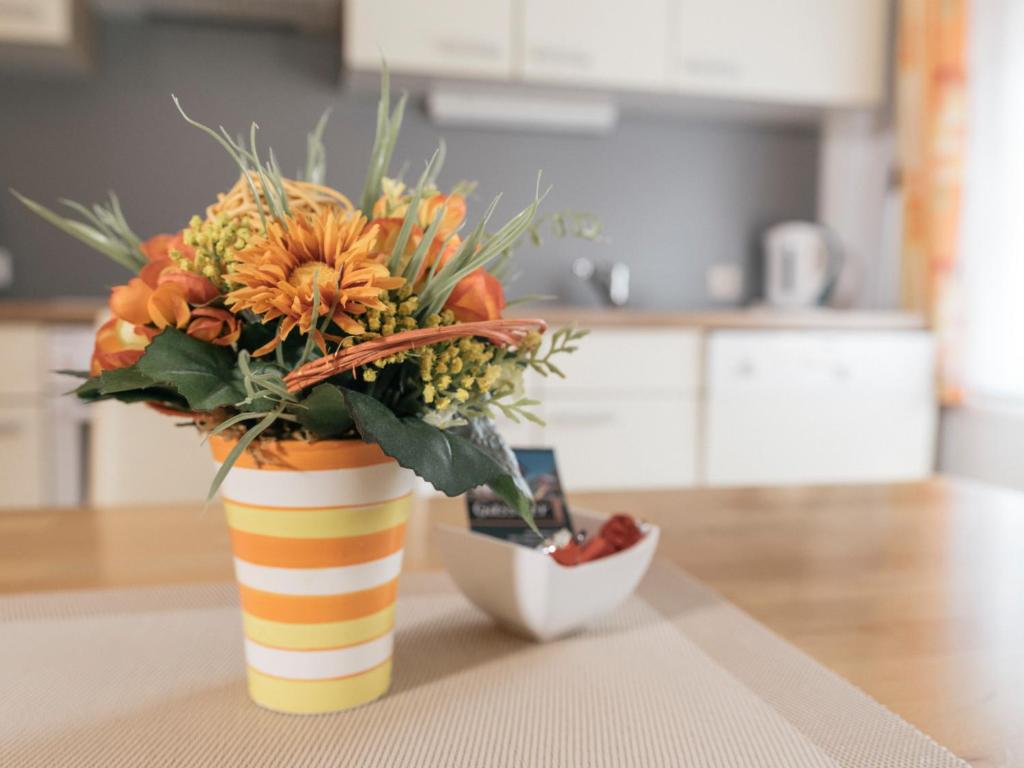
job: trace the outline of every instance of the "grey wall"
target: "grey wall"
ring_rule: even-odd
[[[223,150],[179,119],[169,98],[174,91],[194,117],[238,131],[257,120],[263,143],[273,145],[285,169],[299,168],[304,156],[304,134],[327,104],[335,109],[327,133],[329,182],[357,196],[374,130],[375,95],[343,92],[337,83],[337,48],[333,41],[268,30],[120,22],[102,26],[100,71],[88,78],[63,80],[0,76],[0,189],[13,188],[46,203],[63,196],[85,202],[101,199],[108,188],[118,191],[130,222],[141,235],[177,229],[236,179],[236,173]],[[705,307],[704,269],[715,261],[752,265],[756,234],[777,219],[814,216],[818,137],[813,130],[626,115],[612,137],[590,138],[519,134],[497,131],[437,129],[416,105],[408,116],[395,158],[417,171],[443,133],[449,144],[448,160],[442,183],[471,177],[481,182],[470,212],[478,214],[493,194],[503,191],[506,217],[530,200],[538,168],[554,187],[546,209],[571,207],[601,215],[611,242],[604,244],[549,241],[540,249],[524,248],[518,292],[585,297],[567,278],[569,262],[580,253],[628,262],[633,269],[635,302],[656,309]],[[0,195],[0,243],[15,254],[16,283],[8,298],[101,294],[125,277],[120,268],[49,228],[6,194]]]

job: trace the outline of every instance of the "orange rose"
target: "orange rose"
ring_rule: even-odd
[[[183,230],[173,234],[158,234],[141,243],[139,247],[150,262],[157,262],[170,259],[170,251],[175,250],[191,258],[194,254],[192,248],[184,243]]]
[[[139,276],[130,280],[126,285],[114,287],[108,304],[115,316],[134,325],[155,325],[159,330],[172,325],[178,328],[187,327],[191,312],[189,307],[207,304],[219,295],[219,291],[207,278],[178,268],[168,255],[171,249],[188,254],[192,252],[179,235],[158,235],[144,242],[140,248],[151,261],[140,270]]]
[[[431,225],[437,212],[443,206],[447,206],[437,232],[437,237],[442,241],[455,233],[464,220],[466,213],[465,198],[461,195],[455,194],[446,196],[441,194],[437,194],[422,201],[419,206],[418,219],[420,226],[426,229]]]
[[[232,313],[222,309],[206,307],[200,307],[192,311],[192,320],[187,329],[187,334],[203,341],[223,346],[230,345],[239,339],[241,329],[237,317]]]
[[[100,327],[97,333],[90,368],[90,375],[95,376],[106,370],[113,370],[130,366],[137,362],[152,338],[157,334],[155,330],[132,324],[113,316]]]
[[[502,283],[498,279],[481,267],[470,273],[455,285],[444,307],[452,311],[459,322],[466,322],[498,319],[506,305]]]

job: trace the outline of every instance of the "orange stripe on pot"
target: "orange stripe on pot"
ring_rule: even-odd
[[[364,617],[382,610],[396,601],[398,578],[375,588],[342,594],[318,596],[274,594],[239,585],[240,599],[243,610],[255,616],[279,622],[301,624],[344,621]]]
[[[335,538],[288,538],[267,536],[231,529],[232,546],[235,557],[254,564],[288,568],[325,568],[358,564],[380,559],[395,553],[403,547],[406,525],[402,523],[386,530],[366,535]]]
[[[356,468],[384,464],[392,461],[377,445],[354,439],[346,440],[326,440],[309,443],[297,440],[261,442],[258,456],[246,449],[235,462],[236,467],[247,469],[305,471]],[[216,462],[223,463],[238,441],[217,435],[208,439]]]

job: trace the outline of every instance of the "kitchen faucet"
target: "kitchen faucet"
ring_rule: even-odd
[[[630,268],[623,262],[614,262],[610,264],[598,264],[586,257],[579,257],[573,261],[571,268],[572,274],[577,278],[589,284],[596,289],[602,300],[609,306],[621,307],[627,304],[629,299],[630,279]]]

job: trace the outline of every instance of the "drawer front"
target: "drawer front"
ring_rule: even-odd
[[[552,398],[542,408],[547,425],[543,431],[543,444],[555,448],[564,486],[569,492],[595,489],[681,487],[695,484],[697,401],[694,397],[674,400],[609,400],[579,398],[570,401]]]
[[[937,406],[928,400],[905,395],[828,398],[808,398],[793,394],[750,397],[721,397],[708,402],[704,465],[708,485],[758,485],[904,481],[925,478],[933,472]]]
[[[707,383],[711,398],[726,394],[765,392],[792,393],[864,393],[868,392],[913,393],[925,398],[934,398],[934,342],[930,333],[913,331],[869,332],[787,332],[722,331],[709,334]]]
[[[373,71],[380,69],[383,56],[392,71],[417,75],[448,75],[460,77],[509,79],[512,74],[512,4],[510,0],[435,0],[429,3],[410,3],[405,0],[349,0],[343,4],[343,54],[348,67]]]
[[[695,392],[698,387],[701,343],[699,332],[688,330],[649,328],[629,329],[597,329],[581,340],[575,353],[556,359],[556,363],[566,376],[564,380],[554,376],[543,381],[544,397],[564,393],[568,397],[576,393],[594,392],[627,394],[643,392],[681,396]]]
[[[46,423],[43,407],[0,406],[0,507],[14,508],[41,506],[45,501],[45,482],[44,448]]]
[[[5,368],[4,376],[0,377],[0,395],[32,395],[39,394],[45,386],[47,371],[47,331],[41,326],[26,324],[2,324],[0,328],[0,358]]]

